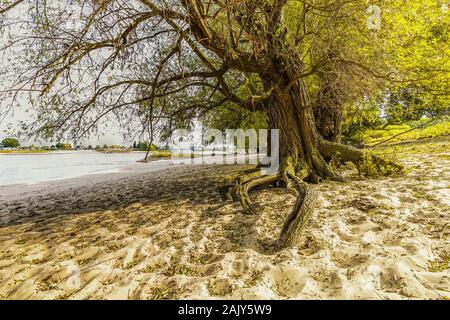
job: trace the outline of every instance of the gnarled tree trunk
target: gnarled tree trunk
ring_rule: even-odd
[[[328,141],[340,143],[342,135],[341,133],[342,121],[342,107],[329,101],[327,102],[321,100],[314,108],[314,112],[317,129],[319,133],[324,139]]]
[[[231,180],[225,183],[221,190],[226,192],[228,188],[232,189],[232,198],[241,202],[246,213],[252,214],[256,212],[248,194],[251,189],[257,186],[266,185],[278,181],[292,194],[297,197],[294,207],[283,226],[279,239],[275,245],[275,249],[281,249],[295,244],[314,210],[315,192],[303,181],[316,182],[325,177],[334,178],[336,177],[320,153],[320,147],[322,139],[316,130],[313,113],[306,86],[303,81],[298,81],[286,89],[282,87],[275,90],[267,111],[270,122],[270,129],[279,129],[279,158],[280,162],[278,173],[272,176],[260,176],[258,169],[247,173],[235,180]]]
[[[317,182],[322,178],[335,178],[335,175],[323,158],[320,151],[321,138],[316,129],[314,117],[307,89],[303,81],[298,81],[287,90],[275,90],[273,103],[268,110],[271,129],[279,129],[280,163],[279,173],[286,187],[297,199],[291,212],[284,223],[279,239],[275,245],[277,250],[297,243],[298,239],[312,214],[315,207],[315,192],[303,181]]]
[[[359,150],[336,143],[327,141],[318,133],[314,117],[313,110],[305,83],[292,72],[293,68],[289,68],[286,72],[277,78],[263,78],[268,87],[277,82],[276,88],[273,92],[270,103],[266,109],[270,122],[270,129],[279,129],[279,155],[280,165],[277,173],[272,176],[260,176],[259,169],[251,170],[236,178],[227,179],[219,189],[225,199],[229,195],[233,200],[240,201],[246,214],[255,214],[256,210],[248,193],[257,186],[265,186],[275,183],[283,186],[297,199],[282,228],[281,234],[274,246],[275,251],[297,243],[302,231],[306,225],[314,210],[315,204],[315,193],[306,182],[318,183],[322,178],[339,179],[325,159],[331,159],[335,154],[340,154],[340,160],[353,162],[358,165],[364,158],[363,153]],[[377,161],[382,159],[373,158]]]
[[[319,84],[319,88],[313,109],[317,130],[324,139],[328,141],[340,143],[341,141],[341,133],[343,110],[342,100],[345,95],[345,87],[342,82],[345,80],[338,79],[337,70],[335,70],[329,65],[325,65],[318,74]],[[331,62],[337,55],[333,50],[327,52],[327,57]]]

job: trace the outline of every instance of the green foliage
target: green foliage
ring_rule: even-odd
[[[440,109],[448,108],[450,57],[450,14],[442,10],[443,1],[425,0],[399,0],[374,2],[367,0],[343,1],[316,0],[311,2],[290,0],[285,2],[263,1],[243,1],[231,2],[216,12],[215,5],[205,7],[203,28],[219,43],[221,54],[211,52],[198,42],[203,58],[185,46],[172,42],[172,33],[144,18],[133,29],[133,37],[149,43],[127,39],[130,52],[117,53],[123,49],[118,45],[117,52],[105,61],[106,56],[99,55],[97,67],[84,69],[91,54],[84,55],[77,49],[87,34],[98,32],[99,40],[111,36],[103,28],[103,18],[87,15],[80,5],[65,11],[64,6],[44,7],[49,10],[32,10],[29,33],[24,30],[22,47],[30,49],[14,61],[18,74],[29,74],[18,71],[35,70],[34,64],[51,66],[50,70],[41,70],[35,79],[24,79],[24,83],[43,84],[61,83],[65,74],[71,90],[48,90],[36,106],[38,113],[35,123],[24,128],[24,132],[39,132],[44,138],[60,133],[67,135],[85,134],[84,128],[73,128],[80,125],[95,131],[101,125],[107,125],[108,119],[97,121],[96,116],[112,110],[123,126],[130,125],[126,133],[135,134],[136,121],[128,121],[128,117],[141,120],[144,131],[155,121],[159,141],[167,141],[175,128],[188,128],[199,117],[210,127],[223,130],[227,128],[267,128],[267,118],[261,113],[255,113],[225,101],[245,101],[250,98],[263,96],[272,84],[266,76],[272,62],[285,74],[290,64],[299,65],[298,72],[307,85],[314,103],[321,95],[339,106],[355,104],[363,99],[370,101],[378,94],[384,98],[389,91],[389,100],[383,111],[389,123],[401,123],[438,113]],[[350,137],[367,128],[373,129],[381,124],[380,105],[366,104],[359,113],[346,112],[344,134]],[[155,81],[161,81],[161,86],[131,85],[129,90],[138,97],[147,97],[142,102],[131,105],[114,82],[125,79],[132,80],[152,79],[159,68]],[[76,30],[59,29],[59,21],[72,16],[78,9],[80,22],[88,29],[78,36]],[[370,4],[381,6],[382,21],[380,30],[369,30],[367,9]],[[128,19],[106,5],[104,17],[108,17],[108,23],[119,29]],[[228,67],[219,80],[214,77],[184,77],[185,73],[214,69],[221,70],[221,66]],[[99,81],[92,84],[71,77],[76,69]],[[101,96],[87,97],[92,88],[101,88],[100,84],[113,85],[107,90],[101,90]],[[279,17],[266,14],[275,3],[283,9]],[[175,47],[179,49],[177,64],[168,55]],[[246,71],[235,62],[251,64],[254,59],[257,63]],[[163,8],[178,4],[153,1]],[[101,43],[91,43],[93,50],[105,48]],[[179,81],[170,80],[171,76],[179,73],[183,75]],[[115,99],[121,107],[110,108],[110,102]],[[59,70],[56,65],[71,66],[70,70]],[[275,85],[285,90],[287,84],[281,81]],[[81,122],[65,118],[69,113],[72,118],[80,117]],[[125,38],[129,34],[114,30],[110,34],[123,34]],[[192,26],[185,31],[192,36],[191,31],[199,29]],[[154,38],[148,35],[147,28],[155,32]],[[80,111],[80,105],[87,104],[87,109]],[[240,56],[244,58],[240,61],[232,61]],[[272,23],[282,21],[271,29]],[[67,34],[77,35],[68,39]],[[204,60],[211,60],[206,66]],[[148,99],[151,91],[154,97]]]
[[[151,157],[154,158],[167,158],[172,157],[172,155],[171,151],[167,150],[154,150],[153,152],[152,150]]]
[[[140,142],[137,144],[136,145],[135,149],[138,149],[140,151],[149,151],[147,150],[153,151],[157,150],[157,149],[156,145],[152,144],[150,145],[148,141],[144,141],[146,142]]]
[[[351,61],[371,70],[349,78],[341,75],[349,70],[334,62],[329,72],[338,74],[340,81],[336,83],[338,88],[345,87],[344,94],[356,90],[356,95],[350,95],[349,99],[344,99],[347,103],[343,127],[343,136],[350,140],[359,132],[378,127],[385,121],[390,124],[399,124],[411,121],[416,121],[424,117],[435,117],[449,112],[450,78],[450,42],[448,38],[450,31],[450,13],[442,10],[443,2],[410,0],[405,7],[405,1],[395,1],[372,3],[368,1],[354,1],[347,9],[354,7],[355,14],[348,20],[340,20],[329,23],[335,23],[333,28],[325,28],[321,35],[325,39],[323,44],[312,44],[314,55],[311,62],[319,60],[329,48],[334,49],[337,61],[341,56],[346,61]],[[370,4],[375,4],[381,7],[381,29],[374,31],[363,27],[365,17],[358,14]],[[293,6],[291,21],[295,24],[295,14],[302,12],[302,4],[299,2]],[[314,93],[319,81],[312,79],[310,86]],[[358,93],[356,88],[362,86],[363,90]],[[361,99],[366,100],[361,107],[360,103]],[[334,90],[342,96],[342,91]],[[349,25],[349,21],[353,21],[353,26]]]
[[[360,176],[371,177],[373,177],[378,176],[378,172],[376,167],[373,161],[371,152],[365,150],[364,153],[363,161],[358,165],[358,172]]]
[[[442,137],[428,141],[424,140],[413,143],[402,144],[398,145],[383,145],[373,150],[380,152],[380,155],[386,154],[390,154],[394,153],[398,155],[403,158],[407,158],[411,155],[428,155],[435,154],[439,158],[446,160],[450,160],[450,156],[445,153],[449,150],[450,144],[450,137]]]
[[[361,161],[357,167],[360,176],[369,177],[373,177],[390,176],[398,173],[398,169],[397,169],[392,166],[388,164],[390,162],[394,163],[397,162],[396,155],[395,153],[383,153],[383,158],[386,162],[386,163],[382,163],[378,161],[375,157],[376,153],[370,150],[364,150],[363,161]]]
[[[450,121],[446,120],[437,121],[427,126],[421,127],[427,123],[430,119],[422,119],[420,120],[396,125],[380,126],[376,128],[366,128],[357,132],[350,136],[349,140],[360,143],[364,145],[373,145],[379,142],[384,141],[397,135],[400,135],[388,142],[393,143],[403,141],[416,140],[428,138],[433,138],[450,135]],[[409,132],[408,131],[415,127],[419,128]]]
[[[398,90],[393,92],[389,92],[388,96],[388,100],[385,109],[386,117],[386,121],[391,124],[401,123],[405,121],[411,121],[420,119],[424,113],[424,101],[416,91],[412,88],[401,88]]]
[[[386,9],[383,15],[383,27],[380,35],[385,39],[383,43],[385,52],[389,54],[387,62],[397,72],[397,78],[412,80],[415,87],[420,88],[436,96],[441,96],[444,103],[448,98],[449,93],[450,47],[449,35],[450,31],[450,14],[442,9],[443,1],[418,1],[407,1],[407,9],[404,1],[392,1]],[[399,87],[403,86],[404,82],[399,82]],[[448,101],[446,106],[441,104],[440,107],[448,107]]]
[[[346,109],[344,115],[343,128],[343,132],[344,140],[355,142],[360,142],[358,135],[363,132],[369,128],[376,128],[382,124],[381,111],[379,107],[375,101],[369,101],[356,106],[350,107]]]
[[[202,120],[204,125],[209,128],[213,128],[219,130],[224,133],[226,129],[243,129],[241,130],[255,129],[255,130],[268,128],[268,120],[266,115],[261,112],[252,112],[239,106],[230,104],[216,109],[206,115]],[[246,138],[245,144],[245,148],[248,152],[249,144],[249,140]],[[257,139],[259,139],[258,135]]]
[[[59,144],[58,142],[55,146],[58,150],[62,150],[64,148],[64,144],[59,142]]]
[[[217,108],[206,114],[202,119],[203,124],[210,128],[218,129],[223,132],[227,129],[235,129],[239,128],[244,130],[251,129],[264,129],[268,127],[268,120],[266,114],[259,112],[252,112],[239,106],[232,104]]]
[[[20,147],[20,144],[18,140],[14,138],[6,138],[2,140],[1,145],[6,148],[16,148]]]
[[[428,269],[429,272],[445,272],[445,271],[450,269],[450,253],[443,253],[439,258],[429,262]]]
[[[0,150],[0,154],[21,154],[38,153],[45,153],[49,151],[50,150]]]
[[[424,88],[413,86],[405,86],[397,89],[388,91],[384,105],[384,111],[386,120],[388,124],[396,124],[403,123],[407,121],[413,121],[421,119],[424,116],[439,116],[448,113],[449,107],[448,102],[443,100],[438,96],[427,93]]]

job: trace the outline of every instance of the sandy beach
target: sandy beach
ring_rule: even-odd
[[[254,216],[243,215],[239,204],[221,201],[216,189],[219,182],[227,175],[237,172],[247,166],[189,166],[158,162],[133,166],[116,173],[95,175],[32,185],[17,185],[0,187],[0,298],[8,299],[371,299],[447,299],[450,295],[450,166],[449,139],[440,142],[405,146],[398,153],[400,161],[408,167],[406,175],[396,177],[363,179],[347,166],[340,169],[347,182],[330,182],[313,186],[319,194],[319,204],[298,246],[273,254],[267,250],[278,235],[283,221],[295,199],[281,190],[266,190],[252,195],[261,204],[259,214]]]

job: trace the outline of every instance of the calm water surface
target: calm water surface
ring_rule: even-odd
[[[60,179],[71,178],[90,174],[114,172],[125,166],[132,165],[145,156],[141,153],[115,153],[107,154],[91,151],[73,151],[63,152],[59,151],[40,154],[0,154],[0,185],[7,185],[23,183],[28,184]]]

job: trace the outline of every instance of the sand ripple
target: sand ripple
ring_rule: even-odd
[[[169,298],[282,299],[401,299],[412,298],[441,299],[450,295],[450,258],[449,161],[436,154],[426,156],[418,154],[405,160],[413,169],[405,177],[362,180],[353,175],[348,176],[349,182],[332,182],[315,186],[320,195],[320,205],[298,246],[275,254],[268,254],[267,249],[277,236],[280,226],[294,199],[281,190],[266,190],[253,196],[263,205],[258,216],[244,216],[238,204],[221,201],[215,189],[222,176],[238,171],[238,167],[177,167],[128,179],[120,179],[47,193],[0,203],[0,297],[10,299],[161,299]]]

